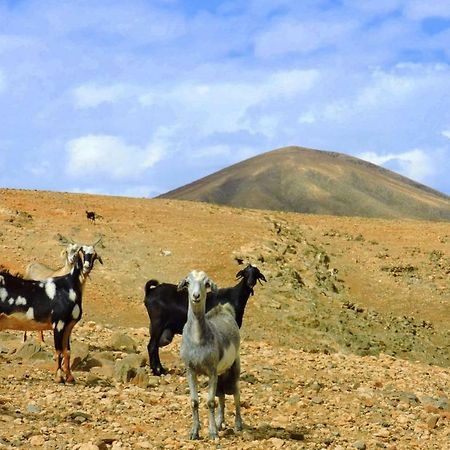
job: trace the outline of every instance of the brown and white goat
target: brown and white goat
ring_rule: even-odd
[[[32,331],[53,330],[56,355],[56,382],[73,382],[74,378],[70,370],[70,338],[73,327],[82,318],[82,299],[84,284],[97,258],[102,263],[93,246],[82,246],[75,258],[71,272],[65,275],[40,281],[28,280],[18,276],[14,276],[5,271],[0,271],[0,330],[9,329],[13,330]],[[65,375],[64,381],[63,371]]]

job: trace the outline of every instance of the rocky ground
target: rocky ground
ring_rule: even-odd
[[[106,264],[96,266],[86,286],[83,318],[73,331],[72,359],[77,383],[64,386],[53,382],[52,338],[48,332],[42,348],[31,336],[24,345],[21,332],[0,331],[0,448],[104,449],[113,448],[166,448],[443,449],[450,448],[450,315],[449,257],[450,225],[446,223],[357,219],[241,210],[184,202],[118,198],[23,191],[0,190],[0,264],[19,273],[33,259],[57,266],[62,235],[87,243],[102,235],[98,250]],[[221,286],[232,286],[241,260],[257,264],[269,282],[255,287],[255,296],[249,300],[242,329],[242,412],[246,427],[240,434],[227,427],[213,443],[207,437],[205,401],[201,402],[202,441],[190,442],[187,437],[191,422],[189,396],[183,368],[178,356],[180,337],[161,352],[161,359],[171,372],[163,378],[152,377],[147,367],[148,318],[143,305],[143,286],[150,277],[175,283],[194,267],[204,269]],[[85,220],[85,209],[94,210],[101,216],[94,225]],[[232,398],[228,399],[228,425],[233,423]]]
[[[78,327],[73,353],[74,361],[78,368],[74,373],[78,382],[72,386],[52,383],[50,368],[52,364],[49,344],[42,349],[31,340],[24,344],[17,333],[6,333],[2,345],[1,370],[0,419],[1,429],[0,448],[92,449],[121,448],[220,448],[265,449],[269,448],[342,449],[386,448],[391,449],[444,449],[450,446],[449,408],[450,376],[448,370],[434,366],[408,362],[385,355],[363,357],[339,353],[328,355],[274,347],[270,343],[247,340],[242,343],[242,361],[243,369],[241,385],[242,412],[246,426],[243,432],[234,433],[232,398],[227,401],[227,425],[218,442],[211,442],[207,436],[206,387],[202,389],[201,417],[203,421],[202,440],[198,442],[189,441],[187,436],[191,424],[189,395],[183,369],[178,357],[179,339],[162,354],[163,361],[171,368],[170,374],[162,378],[149,376],[144,353],[148,332],[144,329],[112,330],[89,321]]]

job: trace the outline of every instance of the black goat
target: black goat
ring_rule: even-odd
[[[156,280],[149,280],[145,286],[145,297],[144,301],[150,320],[150,340],[147,347],[150,367],[154,375],[161,375],[167,372],[162,366],[159,355],[159,347],[169,345],[175,334],[182,334],[183,327],[187,320],[188,302],[187,291],[177,291],[177,285],[165,283],[160,283]],[[231,303],[235,309],[237,325],[241,327],[245,309],[249,296],[254,294],[253,289],[257,282],[266,281],[265,277],[256,266],[248,265],[245,269],[241,270],[236,274],[236,278],[242,278],[238,284],[233,287],[220,289],[216,292],[208,292],[206,300],[206,312],[220,303]]]
[[[87,277],[92,269],[96,259],[103,263],[92,246],[82,246],[75,257],[73,266],[69,274],[40,281],[29,280],[13,275],[6,271],[0,271],[0,330],[10,329],[14,330],[31,331],[53,330],[56,355],[56,381],[64,382],[63,374],[64,370],[67,382],[73,382],[74,378],[70,370],[70,335],[75,324],[82,318],[82,296],[84,284]]]
[[[92,223],[95,224],[95,221],[98,216],[95,212],[96,211],[87,211],[87,210],[85,211],[87,219]]]

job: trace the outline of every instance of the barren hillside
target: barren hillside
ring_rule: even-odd
[[[450,220],[450,198],[445,195],[393,172],[362,160],[339,153],[322,151],[298,147],[286,147],[259,155],[236,164],[160,196],[160,198],[200,201],[237,207],[254,208],[307,213],[382,218],[403,218],[433,220]]]
[[[33,259],[57,266],[61,236],[89,243],[102,236],[98,250],[105,264],[95,266],[85,290],[83,318],[72,334],[76,384],[70,387],[53,383],[50,334],[41,349],[32,339],[22,346],[22,333],[0,331],[0,448],[216,448],[217,444],[209,443],[203,426],[201,443],[189,443],[190,409],[184,370],[178,358],[179,338],[160,352],[164,364],[172,371],[160,380],[150,376],[145,362],[148,320],[143,303],[143,286],[150,277],[176,283],[193,268],[204,269],[219,286],[234,285],[239,259],[257,264],[269,281],[255,287],[255,295],[249,301],[242,329],[242,401],[245,432],[235,434],[231,428],[222,431],[219,445],[228,448],[271,448],[344,449],[348,448],[443,449],[450,445],[449,416],[450,368],[449,325],[450,224],[443,222],[369,219],[311,215],[231,208],[199,203],[160,199],[133,199],[30,191],[0,190],[0,264],[18,273]],[[94,225],[86,219],[85,210],[93,210],[101,216]],[[201,418],[206,420],[206,406],[202,403]],[[233,423],[229,406],[227,423]]]

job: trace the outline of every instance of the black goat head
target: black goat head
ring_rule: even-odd
[[[243,278],[251,291],[253,296],[253,287],[257,284],[258,280],[261,285],[263,280],[265,282],[267,281],[265,277],[255,265],[249,264],[245,268],[241,270],[236,274],[236,278]]]

